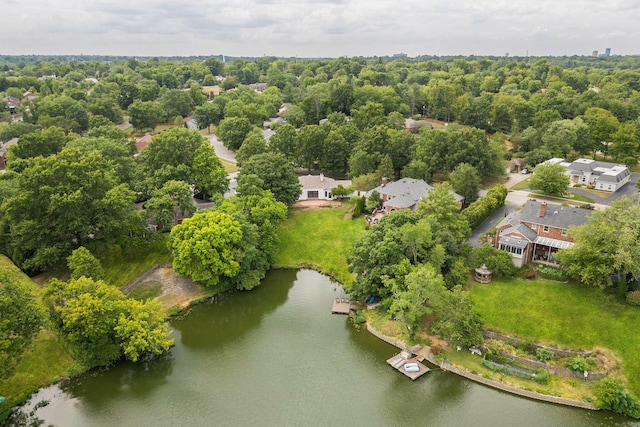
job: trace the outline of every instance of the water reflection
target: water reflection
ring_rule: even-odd
[[[260,286],[249,292],[232,292],[218,295],[207,304],[218,313],[212,317],[209,311],[198,307],[179,319],[172,322],[172,326],[180,333],[180,342],[189,349],[207,351],[223,347],[230,343],[240,339],[243,335],[257,327],[265,315],[272,312],[287,301],[287,296],[295,281],[297,270],[278,270],[271,273],[265,278]]]

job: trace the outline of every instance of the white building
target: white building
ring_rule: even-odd
[[[336,180],[329,177],[325,177],[322,173],[319,175],[313,175],[299,176],[299,182],[302,188],[302,192],[298,200],[300,201],[307,200],[333,200],[332,190],[340,185],[341,185],[345,188],[350,186],[352,182],[349,180]]]

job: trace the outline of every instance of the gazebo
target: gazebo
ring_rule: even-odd
[[[477,282],[485,284],[490,283],[491,279],[492,272],[489,270],[485,264],[483,264],[480,268],[476,268],[475,271],[474,278]]]

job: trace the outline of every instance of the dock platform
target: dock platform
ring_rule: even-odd
[[[404,351],[400,353],[387,360],[388,364],[412,380],[416,380],[416,379],[430,371],[430,369],[426,366],[421,363],[424,359],[423,357],[411,357],[410,353]],[[414,372],[408,372],[404,370],[404,365],[408,363],[417,363],[420,371]]]
[[[336,298],[333,303],[332,309],[332,313],[335,314],[344,314],[348,315],[350,311],[353,307],[352,303],[347,299],[341,298]]]

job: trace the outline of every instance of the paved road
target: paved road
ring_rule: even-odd
[[[217,138],[215,134],[212,134],[207,136],[215,150],[216,153],[219,158],[236,164],[235,153],[232,151],[226,148],[221,141]]]

